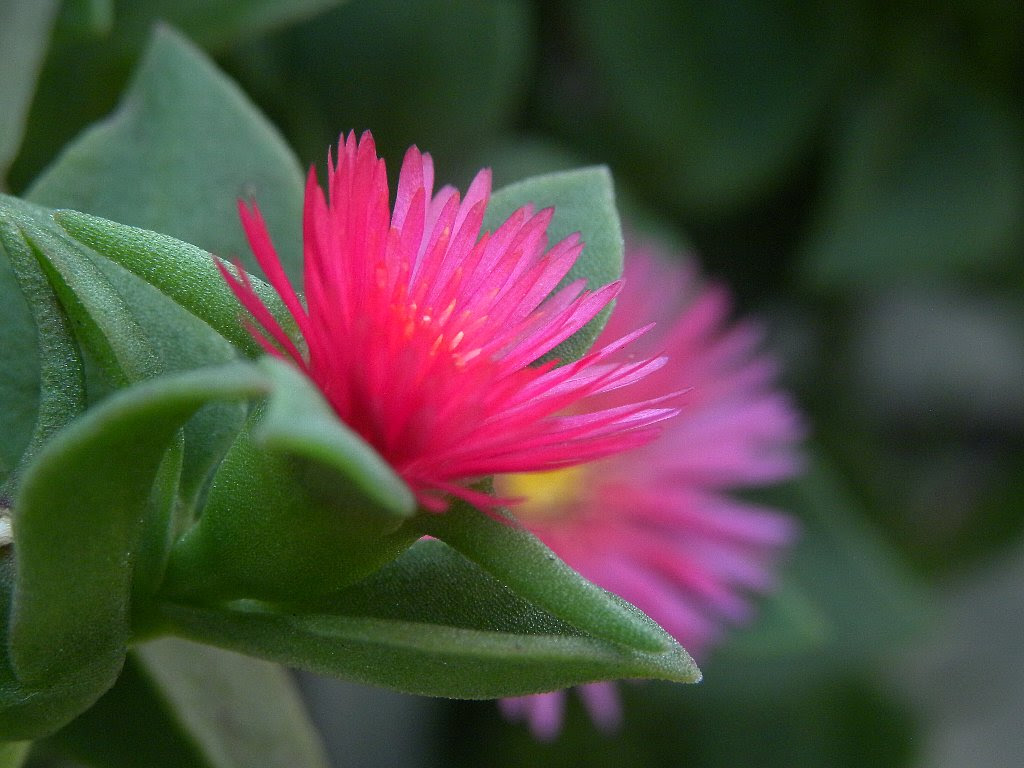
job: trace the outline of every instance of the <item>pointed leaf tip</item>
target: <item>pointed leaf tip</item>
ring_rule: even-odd
[[[445,514],[424,516],[421,523],[424,532],[446,542],[521,595],[545,610],[596,637],[647,652],[660,653],[677,645],[673,638],[635,607],[586,580],[561,560],[535,536],[512,520],[500,521],[465,504],[454,504]]]

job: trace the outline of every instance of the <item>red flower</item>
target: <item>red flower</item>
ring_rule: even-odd
[[[720,639],[726,626],[749,620],[753,611],[747,593],[771,590],[775,562],[796,536],[796,522],[779,512],[732,498],[730,490],[780,481],[796,474],[802,465],[797,449],[805,428],[790,400],[776,388],[777,363],[759,351],[760,335],[752,324],[728,324],[730,297],[721,286],[700,286],[691,264],[686,270],[661,255],[642,248],[627,248],[625,288],[598,344],[635,324],[655,319],[659,325],[639,345],[656,345],[668,355],[668,363],[636,387],[644,397],[669,388],[688,387],[679,415],[668,423],[659,439],[637,450],[586,466],[538,475],[516,475],[496,478],[499,492],[527,497],[516,511],[523,523],[580,574],[636,605],[667,630],[698,660]],[[560,730],[565,694],[559,691],[501,701],[507,716],[527,719],[538,738],[552,739]],[[598,726],[613,728],[622,716],[613,683],[597,683],[577,689]],[[596,407],[613,408],[620,403],[620,392],[611,392],[594,401]]]
[[[550,470],[590,461],[646,442],[656,434],[655,423],[675,413],[660,394],[641,402],[619,402],[608,408],[588,408],[591,399],[637,381],[664,364],[660,357],[612,365],[607,358],[645,330],[633,331],[578,360],[558,367],[557,361],[533,364],[597,315],[619,293],[619,282],[589,292],[581,281],[555,291],[584,247],[575,235],[547,249],[546,230],[554,211],[520,208],[493,233],[480,231],[490,193],[490,171],[479,172],[464,197],[447,185],[434,194],[432,158],[411,147],[404,158],[392,212],[384,162],[377,157],[372,136],[368,132],[358,140],[351,133],[340,147],[337,165],[329,162],[327,199],[310,169],[306,188],[304,218],[304,301],[286,278],[258,209],[239,203],[241,221],[258,262],[295,320],[303,341],[291,339],[252,290],[244,274],[237,278],[221,266],[223,276],[256,323],[249,330],[270,354],[290,360],[310,377],[342,420],[373,446],[411,487],[424,508],[443,511],[449,493],[487,509],[500,501],[467,487],[476,480],[497,473]]]

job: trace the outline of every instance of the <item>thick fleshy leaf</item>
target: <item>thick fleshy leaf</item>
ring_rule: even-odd
[[[554,244],[572,233],[579,232],[584,243],[583,252],[559,286],[584,278],[589,288],[594,289],[619,279],[622,273],[624,244],[611,175],[605,167],[593,167],[536,176],[507,186],[493,193],[484,223],[485,229],[494,230],[519,207],[529,204],[537,209],[554,206],[555,214],[548,229],[549,244]],[[606,322],[610,308],[606,308],[587,325],[548,354],[545,359],[575,360],[587,352]]]
[[[269,768],[321,768],[327,765],[317,734],[304,713],[302,702],[289,676],[276,665],[169,637],[131,650],[118,682],[90,710],[44,742],[44,748],[97,768],[244,768],[258,766]]]
[[[136,605],[145,602],[155,593],[163,579],[172,545],[191,521],[190,511],[182,502],[180,495],[182,470],[185,446],[183,430],[173,438],[156,471],[150,493],[149,502],[142,520],[132,576],[132,600]]]
[[[9,633],[11,668],[22,682],[51,688],[77,681],[88,671],[98,696],[112,683],[121,666],[130,636],[129,593],[134,554],[154,480],[165,452],[184,422],[208,400],[256,397],[268,390],[267,381],[252,365],[241,364],[152,380],[111,396],[65,429],[60,439],[47,444],[26,471],[12,511],[18,562]]]
[[[4,414],[5,430],[0,465],[0,490],[5,495],[13,495],[16,476],[32,456],[61,428],[85,407],[84,377],[80,355],[67,318],[19,226],[34,209],[12,198],[0,197],[0,246],[7,258],[0,266],[0,285],[8,288],[8,309],[0,326],[3,354],[0,370],[0,408]],[[22,296],[27,305],[23,314],[19,300]]]
[[[937,64],[934,71],[905,77],[867,98],[850,117],[841,123],[830,185],[810,238],[804,245],[805,270],[810,283],[820,287],[891,288],[895,282],[911,285],[977,272],[1001,260],[1020,257],[1020,223],[1024,214],[1024,153],[1021,148],[1021,132],[1010,105],[1002,105],[981,87]]]
[[[23,232],[40,262],[65,311],[75,328],[81,344],[100,365],[115,386],[123,386],[161,373],[162,366],[154,348],[132,315],[128,306],[99,269],[67,238],[56,236],[46,230],[25,225]]]
[[[68,207],[175,236],[228,258],[248,258],[249,250],[237,217],[236,200],[258,198],[285,265],[298,266],[303,180],[295,158],[275,130],[230,80],[184,38],[166,27],[159,27],[132,83],[115,113],[80,136],[27,192],[31,201],[51,207]]]
[[[674,642],[663,630],[636,608],[584,579],[556,556],[546,545],[512,519],[498,519],[461,503],[452,505],[444,514],[424,516],[417,521],[424,532],[444,541],[523,597],[548,612],[598,638],[649,652],[663,651]]]
[[[9,164],[18,151],[36,83],[50,38],[50,32],[59,4],[54,0],[41,0],[29,3],[16,0],[0,0],[0,49],[3,53],[3,75],[0,79],[0,113],[5,117],[0,122],[0,190],[5,189],[4,178]]]
[[[12,547],[0,548],[0,616],[5,617],[0,627],[0,742],[33,739],[54,731],[88,708],[111,683],[109,671],[102,663],[77,670],[77,675],[56,682],[37,685],[23,682],[13,672],[9,656],[8,628],[6,618],[9,614],[15,571]]]
[[[56,220],[72,237],[110,259],[152,285],[182,307],[206,323],[251,358],[263,354],[263,350],[246,329],[242,320],[243,310],[216,266],[214,257],[204,250],[166,235],[121,224],[74,211],[59,211],[54,214]],[[249,277],[259,297],[285,327],[290,327],[293,323],[280,298],[272,288],[254,276]]]
[[[35,302],[29,301],[24,287],[15,270],[14,261],[17,256],[10,253],[4,241],[16,241],[16,248],[24,249],[23,262],[32,265],[35,273],[36,283],[48,293],[47,301],[38,306],[58,307],[55,297],[18,231],[4,222],[0,222],[0,295],[6,296],[4,321],[0,325],[0,409],[4,414],[4,440],[0,441],[0,487],[11,474],[30,441],[35,424],[39,401],[40,355],[34,313],[38,311]],[[64,333],[66,339],[71,340],[69,328],[58,326]]]
[[[350,479],[362,494],[398,521],[411,516],[415,510],[415,498],[408,487],[385,461],[360,437],[337,418],[333,410],[313,383],[291,365],[267,358],[262,365],[276,388],[253,435],[257,442],[270,450],[305,458],[333,468]]]
[[[96,361],[116,384],[166,371],[183,370],[226,362],[236,357],[236,351],[219,334],[151,286],[111,261],[102,259],[68,239],[66,233],[54,224],[50,210],[11,198],[0,200],[3,215],[32,236],[36,251],[61,293],[61,300],[75,315],[76,332]],[[245,416],[233,404],[221,403],[205,410],[186,427],[189,436],[182,476],[182,495],[187,505],[196,497],[213,461],[222,454]],[[90,398],[95,401],[109,386],[109,382],[90,380]],[[15,361],[12,370],[16,375],[26,363]]]
[[[173,548],[163,593],[200,602],[247,597],[300,606],[362,578],[393,559],[417,539],[420,531],[401,525],[417,511],[412,493],[390,467],[359,437],[338,420],[315,387],[290,365],[269,357],[259,363],[274,387],[266,404],[254,413],[217,470],[210,486],[202,516]]]
[[[352,586],[317,606],[315,614],[276,613],[252,603],[235,603],[231,609],[202,608],[172,604],[162,606],[162,615],[175,632],[192,638],[322,673],[422,694],[464,698],[486,698],[548,690],[587,681],[625,677],[646,677],[693,683],[701,676],[689,656],[665,634],[660,652],[645,652],[596,638],[531,605],[493,577],[440,542],[421,541],[401,557],[361,583]]]

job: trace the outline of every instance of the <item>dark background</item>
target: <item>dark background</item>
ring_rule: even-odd
[[[1023,754],[1024,510],[1024,109],[1024,10],[1013,0],[818,3],[777,1],[513,2],[490,1],[177,3],[148,0],[134,3],[65,2],[55,12],[51,38],[18,152],[7,173],[7,190],[21,192],[71,138],[114,108],[156,18],[166,18],[208,51],[282,131],[305,165],[321,162],[341,131],[371,129],[392,171],[412,142],[434,155],[441,180],[463,184],[481,164],[494,167],[497,186],[545,170],[600,162],[612,167],[629,226],[695,249],[709,273],[733,286],[740,311],[762,317],[786,366],[785,381],[809,416],[811,471],[803,480],[760,496],[803,517],[807,534],[787,565],[780,594],[764,604],[760,625],[736,637],[704,665],[705,682],[696,687],[625,685],[626,727],[616,739],[596,734],[574,701],[564,736],[553,745],[536,745],[522,728],[503,723],[492,704],[432,702],[306,679],[327,742],[339,745],[338,765],[651,766],[1006,766]]]

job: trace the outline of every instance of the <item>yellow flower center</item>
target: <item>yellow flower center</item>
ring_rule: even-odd
[[[500,495],[512,498],[523,498],[524,501],[514,506],[513,511],[516,516],[526,522],[549,520],[567,516],[581,498],[584,486],[585,468],[580,465],[562,469],[542,472],[502,475],[495,478],[496,488]]]

